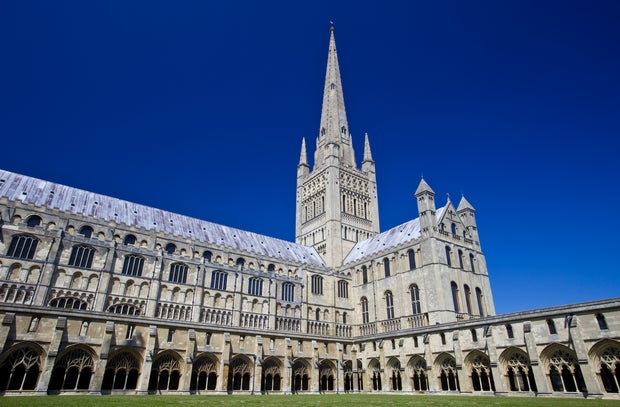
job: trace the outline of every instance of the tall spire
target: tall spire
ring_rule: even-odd
[[[349,128],[346,113],[341,79],[333,26],[330,29],[330,39],[324,89],[319,136],[319,143],[322,145],[333,143],[341,145],[343,143],[350,146],[350,139]],[[351,151],[341,149],[338,156],[350,165],[354,165],[354,156]]]
[[[365,139],[363,161],[365,162],[369,161],[371,162],[373,161],[369,142],[368,133],[365,133]]]
[[[308,165],[307,155],[305,138],[304,136],[302,139],[301,151],[300,156],[299,165]]]

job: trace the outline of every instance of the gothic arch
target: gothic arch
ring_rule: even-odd
[[[412,389],[415,391],[425,391],[429,390],[428,373],[428,369],[426,361],[422,356],[416,355],[410,358],[408,363],[407,368],[410,378],[412,382]]]
[[[492,374],[489,357],[480,351],[474,350],[467,355],[464,360],[467,371],[471,379],[472,385],[474,391],[495,391],[495,387]]]
[[[454,357],[447,353],[440,353],[435,360],[434,366],[440,383],[441,390],[446,391],[460,391],[460,386],[456,366],[456,361]]]
[[[379,360],[376,358],[374,358],[369,361],[368,366],[368,370],[372,384],[372,391],[382,391],[382,385],[381,368]]]
[[[13,346],[3,353],[0,357],[0,391],[14,391],[35,390],[38,383],[42,367],[42,359],[45,353],[43,349],[37,343],[25,342]]]
[[[541,353],[540,358],[548,377],[551,387],[554,392],[568,392],[587,391],[583,377],[578,363],[578,359],[574,351],[563,345],[557,343],[553,343],[545,348]]]
[[[228,381],[228,392],[231,393],[235,391],[247,391],[251,390],[253,363],[246,355],[238,355],[232,359],[229,366]]]
[[[182,359],[177,352],[168,350],[158,354],[153,359],[148,388],[149,392],[162,391],[178,390],[182,373]]]
[[[318,367],[319,367],[319,376],[320,392],[329,392],[335,390],[335,377],[336,367],[332,361],[328,360],[323,360]]]
[[[308,362],[305,360],[300,358],[293,361],[292,365],[291,374],[292,390],[294,393],[302,391],[308,391],[310,388],[310,370]]]
[[[127,348],[122,348],[114,351],[109,357],[106,366],[101,387],[102,391],[125,390],[136,390],[138,381],[141,372],[142,358],[135,350]]]
[[[603,339],[592,346],[589,352],[589,358],[600,383],[601,389],[607,393],[618,393],[620,388],[620,342],[609,339]]]
[[[387,361],[386,366],[386,372],[388,376],[391,386],[391,391],[402,391],[401,364],[399,358],[393,357]]]
[[[537,391],[535,379],[529,358],[526,352],[516,347],[509,347],[501,353],[498,359],[501,371],[507,383],[507,388],[511,391],[518,392]]]
[[[190,386],[190,391],[198,394],[202,391],[211,391],[216,390],[219,367],[219,362],[217,357],[210,353],[203,353],[194,358],[192,366],[192,372]]]
[[[267,394],[272,391],[281,391],[282,373],[283,369],[282,364],[278,358],[274,357],[268,357],[262,364],[261,391],[263,394]]]
[[[89,347],[81,345],[74,345],[65,349],[57,358],[53,369],[48,388],[52,392],[70,391],[89,390],[91,379],[94,373],[96,353]]]

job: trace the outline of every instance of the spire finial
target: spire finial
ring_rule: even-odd
[[[370,146],[368,135],[368,133],[365,133],[364,149],[363,160],[364,162],[368,161],[373,162]]]
[[[330,32],[334,32],[334,21],[332,20],[330,20]]]
[[[307,157],[306,146],[305,137],[302,137],[302,143],[301,148],[299,165],[308,165]]]

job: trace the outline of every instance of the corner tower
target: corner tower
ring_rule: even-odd
[[[371,154],[368,136],[364,139],[364,156],[361,168],[357,168],[346,112],[333,27],[331,27],[329,47],[319,132],[316,142],[313,167],[311,171],[307,158],[305,141],[302,139],[302,149],[297,174],[296,213],[296,239],[297,243],[315,247],[322,257],[328,267],[338,267],[349,252],[357,242],[373,236],[379,232],[379,222],[375,165]]]

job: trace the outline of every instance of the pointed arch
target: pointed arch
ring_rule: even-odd
[[[42,361],[45,354],[44,350],[37,344],[28,342],[24,342],[14,346],[5,351],[0,357],[0,391],[22,391],[35,390],[39,380],[42,368]]]
[[[427,372],[428,370],[426,360],[422,357],[418,355],[413,355],[409,360],[407,364],[407,368],[412,384],[412,389],[415,391],[426,391],[429,389],[429,385]]]
[[[525,351],[516,347],[509,347],[500,354],[499,359],[500,368],[503,373],[507,381],[509,391],[516,392],[533,392],[537,391],[535,379],[528,355]]]
[[[109,357],[106,366],[101,388],[104,391],[123,390],[136,390],[138,381],[141,371],[141,367],[143,362],[141,355],[134,350],[129,348],[122,348],[114,351]]]
[[[151,369],[148,388],[149,392],[178,390],[180,378],[182,374],[182,359],[178,353],[170,350],[166,350],[154,357]]]
[[[262,364],[261,391],[264,395],[274,391],[281,391],[282,381],[283,366],[281,362],[278,358],[274,357],[268,357]]]
[[[92,376],[94,372],[95,364],[95,357],[96,353],[89,347],[81,345],[73,345],[64,350],[57,358],[53,368],[48,388],[52,392],[68,391],[85,390],[89,389]]]
[[[553,392],[568,392],[587,391],[587,390],[575,352],[569,348],[563,345],[557,343],[553,343],[546,347],[541,353],[540,359],[548,375]]]
[[[219,362],[217,357],[211,353],[202,353],[194,358],[192,365],[192,371],[190,383],[190,392],[199,394],[203,391],[216,391],[219,368]]]
[[[236,355],[231,361],[229,366],[228,385],[228,392],[239,391],[249,391],[251,386],[253,367],[253,363],[246,355]]]
[[[310,389],[311,382],[310,371],[310,366],[308,362],[301,358],[299,358],[294,360],[292,364],[291,375],[291,382],[292,384],[291,389],[294,393],[306,391]]]

